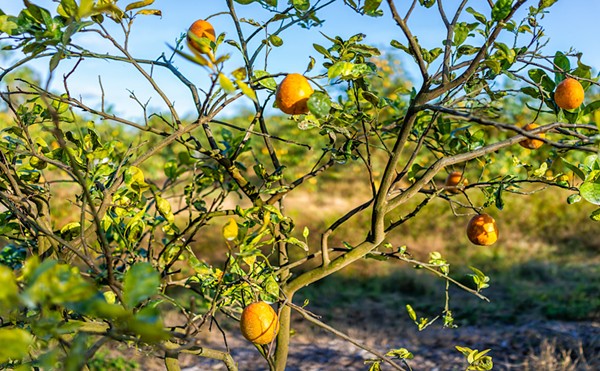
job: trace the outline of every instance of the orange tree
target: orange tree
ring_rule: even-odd
[[[389,31],[391,47],[406,53],[421,74],[412,88],[388,86],[379,49],[364,43],[363,33],[347,38],[326,35],[313,45],[322,69],[312,57],[304,80],[298,71],[269,71],[270,50],[285,47],[285,35],[293,28],[319,26],[321,10],[334,1],[224,0],[227,11],[213,15],[228,20],[229,28],[214,31],[209,13],[175,44],[151,61],[131,54],[129,43],[139,17],[161,15],[151,1],[59,0],[56,9],[47,9],[26,0],[19,14],[0,13],[1,39],[12,63],[0,72],[4,108],[0,160],[0,186],[2,250],[0,256],[0,363],[3,367],[81,369],[107,341],[133,344],[163,358],[168,370],[179,370],[178,356],[185,353],[222,360],[231,371],[238,367],[228,351],[208,348],[199,339],[200,332],[220,329],[219,322],[225,315],[239,321],[243,309],[255,301],[267,301],[278,308],[272,313],[263,303],[242,315],[244,335],[251,340],[257,338],[256,347],[272,370],[284,370],[288,358],[292,312],[373,354],[370,367],[377,370],[383,362],[396,369],[405,369],[412,355],[405,347],[379,352],[320,321],[307,307],[293,303],[296,292],[365,257],[397,260],[426,269],[449,285],[455,285],[482,299],[490,278],[474,267],[470,286],[453,279],[448,262],[438,252],[421,262],[410,255],[410,246],[394,246],[386,240],[401,226],[438,199],[467,214],[483,214],[484,208],[502,208],[505,195],[532,194],[532,190],[557,187],[572,191],[568,203],[584,200],[600,205],[600,167],[594,111],[600,103],[580,100],[596,81],[578,53],[545,52],[542,19],[555,1],[500,0],[447,2],[432,0],[405,2],[373,0],[343,2],[364,17],[392,17],[398,28]],[[312,179],[350,162],[358,165],[370,185],[368,197],[322,231],[306,228],[299,232],[283,207],[284,197]],[[71,91],[73,73],[94,58],[130,66],[163,102],[166,112],[154,112],[132,92],[130,97],[145,115],[139,120],[127,119],[106,107],[101,83],[102,101],[94,106]],[[270,135],[266,110],[276,98],[290,107],[291,118],[307,136],[321,138],[322,148],[312,147],[300,139]],[[188,91],[196,107],[193,119],[184,120],[153,73],[160,69]],[[444,30],[434,48],[425,48],[409,25],[416,8],[439,21]],[[223,264],[213,265],[198,254],[207,225],[222,225],[222,241],[210,248],[221,253]],[[339,227],[361,213],[370,217],[361,239],[331,246]],[[59,88],[18,73],[33,60],[48,60],[50,77],[65,68]],[[482,225],[469,228],[469,237],[486,245],[503,236],[490,216],[484,216]],[[289,147],[317,160],[298,178],[279,153]],[[147,141],[122,142],[99,130],[102,120],[143,133]],[[232,123],[222,116],[223,109],[242,98],[252,102],[253,113],[247,121]],[[493,362],[487,352],[456,346],[468,361],[467,369],[490,370]],[[199,87],[177,67],[192,61],[207,80]],[[251,20],[237,16],[249,3],[261,3],[264,13]],[[439,181],[455,171],[467,181],[446,191]],[[444,326],[454,327],[448,294],[440,314]],[[431,324],[407,305],[408,314],[421,330]],[[164,176],[143,170],[164,156]],[[277,94],[277,82],[289,74],[295,77]],[[111,52],[94,50],[97,39],[109,44]],[[319,246],[310,246],[309,234],[319,234]],[[557,100],[554,89],[568,77]],[[457,231],[455,238],[466,240],[466,231]],[[350,182],[358,174],[340,172]],[[240,200],[234,208],[224,201]],[[600,210],[590,216],[599,220]]]

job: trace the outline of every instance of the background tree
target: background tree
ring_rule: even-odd
[[[222,360],[230,370],[237,367],[229,352],[206,348],[197,338],[202,331],[219,331],[220,314],[237,320],[246,305],[262,300],[277,304],[278,330],[276,340],[256,346],[272,370],[285,370],[289,349],[291,311],[373,354],[372,370],[384,362],[400,370],[413,355],[403,348],[380,352],[327,325],[293,298],[302,289],[365,257],[393,259],[421,267],[444,280],[447,290],[453,284],[484,300],[489,277],[474,267],[472,287],[451,278],[449,262],[438,252],[421,261],[410,254],[410,247],[387,242],[399,227],[419,215],[434,199],[446,200],[457,213],[482,214],[486,207],[502,209],[505,194],[525,193],[541,186],[571,190],[570,203],[582,199],[600,205],[595,112],[597,101],[563,109],[556,88],[566,78],[576,79],[585,91],[596,81],[579,54],[544,51],[543,30],[539,23],[554,1],[505,0],[451,4],[433,0],[398,4],[392,0],[345,3],[363,16],[392,16],[398,27],[389,45],[409,55],[421,73],[415,86],[386,86],[380,50],[365,43],[361,32],[347,39],[326,35],[315,47],[324,68],[316,71],[316,59],[308,65],[310,99],[292,118],[304,134],[289,139],[271,133],[269,122],[281,122],[264,114],[276,98],[277,80],[295,71],[270,71],[268,63],[270,50],[283,45],[286,31],[320,25],[319,11],[334,1],[256,1],[226,0],[228,11],[214,16],[230,18],[231,29],[210,31],[210,17],[155,60],[135,58],[128,45],[138,17],[161,14],[151,0],[132,2],[61,0],[52,11],[26,1],[19,15],[0,14],[0,30],[7,49],[19,58],[0,74],[4,86],[2,96],[9,117],[3,127],[0,187],[3,248],[1,256],[0,337],[10,346],[0,350],[0,362],[9,367],[81,369],[110,340],[150,348],[171,371],[179,368],[178,357],[182,352]],[[306,183],[350,162],[361,169],[359,174],[341,172],[347,182],[357,177],[368,179],[370,195],[323,230],[298,230],[284,208],[283,198]],[[112,113],[103,99],[99,105],[90,104],[69,90],[71,76],[83,64],[94,58],[131,66],[161,99],[167,110],[153,113],[132,91],[132,98],[145,113],[140,122]],[[423,7],[444,25],[446,31],[435,48],[424,48],[408,25],[415,7]],[[197,108],[191,120],[179,113],[153,74],[160,68],[188,90]],[[203,244],[203,230],[212,223],[223,226],[221,241],[210,241],[223,256],[223,265],[211,265],[192,247]],[[371,221],[359,240],[330,244],[339,227],[362,214]],[[242,98],[251,101],[253,111],[246,121],[233,123],[222,117],[224,109]],[[48,59],[50,78],[45,82],[20,74],[28,61]],[[492,361],[486,352],[459,347],[472,369],[491,369]],[[434,180],[456,170],[469,182],[450,194]],[[198,87],[176,65],[193,61],[210,81]],[[261,21],[239,18],[237,9],[255,1],[263,5],[266,14]],[[511,156],[510,150],[529,139],[545,143],[531,156]],[[108,42],[113,50],[107,54],[91,49],[79,35]],[[455,326],[448,294],[440,316],[447,327]],[[49,86],[58,66],[68,65],[60,90]],[[123,142],[99,128],[101,120],[113,123],[109,130],[125,130]],[[408,314],[421,330],[431,324],[408,305]],[[519,98],[526,109],[517,112],[504,109]],[[319,233],[319,246],[309,246],[309,235]],[[178,313],[173,323],[166,323],[165,312]],[[298,155],[281,157],[281,150],[290,148]],[[311,165],[299,164],[298,157],[315,159]],[[568,102],[584,97],[568,90]],[[225,206],[230,198],[238,196],[236,207]],[[152,172],[161,163],[165,175]],[[498,232],[485,225],[481,233]],[[298,177],[295,167],[308,169]],[[236,66],[233,54],[244,63]]]

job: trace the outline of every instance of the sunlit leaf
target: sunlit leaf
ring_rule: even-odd
[[[157,195],[155,198],[156,202],[156,206],[161,216],[162,216],[166,219],[169,224],[173,224],[174,222],[174,215],[172,211],[171,206],[169,202],[163,198]]]
[[[144,9],[137,11],[136,14],[143,15],[147,15],[162,16],[162,11],[157,9]]]
[[[220,86],[228,93],[232,93],[236,90],[235,86],[231,80],[224,74],[223,73],[219,73],[218,77]]]
[[[512,4],[514,0],[497,0],[492,9],[492,19],[495,21],[500,21],[507,17],[509,15],[512,8]]]
[[[236,80],[236,83],[244,95],[245,95],[249,98],[254,101],[257,101],[257,98],[256,93],[249,85],[244,82],[240,80]]]
[[[277,84],[274,78],[269,76],[271,75],[266,71],[262,70],[255,70],[254,72],[255,82],[264,87],[274,92],[277,88]]]
[[[222,233],[223,233],[223,237],[228,241],[232,241],[236,239],[238,235],[238,226],[235,220],[236,219],[230,218],[227,223],[227,224],[224,225]]]
[[[591,203],[596,205],[600,205],[600,183],[589,181],[587,181],[582,183],[579,189],[581,196],[587,201]]]
[[[128,11],[141,8],[152,4],[153,2],[154,4],[154,0],[140,0],[142,1],[137,1],[129,4],[126,6],[125,11]]]
[[[308,0],[292,0],[292,4],[296,10],[303,12],[307,11],[310,7],[310,1]]]
[[[278,47],[283,45],[283,39],[277,35],[273,34],[269,36],[269,41],[273,46]]]

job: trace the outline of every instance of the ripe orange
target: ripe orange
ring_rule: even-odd
[[[460,188],[468,185],[468,180],[464,177],[462,173],[457,171],[454,171],[448,175],[445,181],[444,187],[445,191],[449,193],[456,194],[460,192]],[[462,183],[462,185],[458,184]]]
[[[476,245],[487,246],[494,244],[497,240],[498,236],[498,229],[495,221],[489,214],[480,214],[473,217],[468,223],[466,232],[470,241]]]
[[[280,84],[277,90],[276,97],[276,103],[279,109],[285,113],[293,115],[304,114],[308,112],[307,101],[314,91],[305,77],[297,73],[293,73],[286,76]]]
[[[201,19],[196,21],[189,27],[188,32],[187,41],[189,46],[192,50],[202,54],[206,54],[210,52],[206,47],[201,45],[192,39],[189,35],[191,34],[199,38],[205,37],[206,38],[213,42],[216,40],[215,31],[212,25],[207,21]]]
[[[270,343],[277,335],[279,328],[279,323],[277,314],[270,305],[265,302],[261,301],[248,305],[242,312],[240,323],[240,328],[243,336],[248,340],[253,343],[262,345]]]
[[[554,97],[554,101],[560,108],[568,110],[572,110],[578,108],[582,103],[584,99],[584,91],[582,85],[576,80],[572,78],[567,78],[560,83],[559,83],[555,90]]]
[[[532,149],[536,149],[540,148],[543,144],[544,142],[540,140],[536,139],[528,138],[518,143],[525,148]],[[530,131],[540,126],[534,123],[531,123],[524,126],[522,130]],[[536,135],[541,138],[545,138],[545,134],[544,133],[540,133]]]

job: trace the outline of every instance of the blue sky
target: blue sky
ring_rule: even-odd
[[[295,28],[283,34],[284,45],[271,51],[268,68],[269,72],[304,72],[311,56],[318,57],[312,46],[314,42],[328,45],[320,32],[333,36],[347,37],[360,32],[367,34],[365,43],[384,48],[388,46],[391,38],[405,41],[390,16],[387,6],[383,3],[384,16],[380,18],[361,17],[343,5],[343,1],[339,0],[320,15],[326,20],[324,26],[307,30]],[[163,10],[163,17],[147,16],[137,18],[130,43],[131,53],[140,58],[156,59],[162,52],[169,52],[168,44],[173,45],[178,36],[195,20],[225,10],[225,0],[156,0],[153,7]],[[149,106],[161,112],[165,107],[155,95],[151,94],[150,87],[130,68],[107,62],[88,60],[70,78],[71,92],[82,96],[89,104],[97,104],[100,91],[98,80],[100,75],[106,95],[106,101],[112,103],[117,112],[132,118],[141,115],[141,110],[129,97],[128,89],[133,90],[141,101],[151,100]],[[558,0],[542,23],[550,40],[547,50],[549,54],[556,50],[566,51],[571,47],[584,53],[584,62],[598,71],[600,64],[600,51],[597,41],[600,30],[598,19],[600,12],[600,0]],[[437,47],[444,33],[436,10],[414,12],[409,24],[424,46]],[[192,112],[191,100],[186,88],[169,75],[157,73],[156,80],[174,101],[179,112]],[[201,87],[206,83],[206,71],[177,56],[177,63],[180,70]],[[225,32],[229,38],[235,37],[233,25],[228,15],[220,15],[210,19],[218,33]],[[258,20],[265,19],[266,12],[257,4],[237,7],[239,16]],[[107,44],[87,35],[78,37],[76,41],[101,52],[110,50]],[[22,5],[19,0],[0,0],[0,9],[9,14],[16,14]],[[61,82],[61,76],[72,68],[74,61],[63,61],[53,82],[58,86]],[[49,64],[47,60],[35,62],[32,66],[43,74]],[[407,58],[402,65],[410,76],[417,73],[415,68]],[[57,5],[49,0],[34,0],[36,4],[54,10]],[[231,71],[241,66],[239,59],[233,58],[226,68]],[[240,108],[239,103],[225,113],[234,114]],[[406,1],[396,1],[399,9],[406,7]],[[123,6],[130,2],[122,0],[118,3]],[[445,1],[450,5],[455,1]]]

